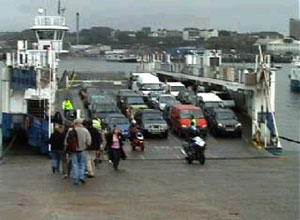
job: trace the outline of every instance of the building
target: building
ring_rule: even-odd
[[[218,30],[214,29],[209,29],[207,30],[200,30],[199,36],[205,40],[209,40],[207,39],[214,37],[219,37],[219,33]]]
[[[291,18],[289,24],[290,37],[291,37],[297,40],[300,40],[300,21],[299,19],[295,19]]]
[[[196,28],[186,28],[183,30],[182,37],[184,41],[195,41],[200,38],[200,30]]]
[[[300,55],[300,41],[292,39],[293,38],[287,38],[283,39],[276,39],[278,40],[271,41],[266,44],[266,48],[267,52],[273,55]]]
[[[218,30],[214,29],[208,29],[200,30],[196,28],[186,28],[183,30],[182,37],[184,41],[196,41],[198,39],[202,39],[207,40],[213,37],[219,37],[219,33]]]
[[[141,30],[141,32],[146,33],[144,34],[149,35],[151,32],[151,27],[143,27]]]
[[[177,37],[182,37],[182,32],[177,30],[172,30],[162,29],[158,29],[158,30],[149,34],[148,36],[151,37],[168,38]]]

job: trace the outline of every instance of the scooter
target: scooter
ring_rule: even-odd
[[[181,151],[185,156],[185,160],[186,160],[188,164],[193,164],[191,163],[195,160],[198,160],[201,165],[204,165],[205,163],[205,155],[206,143],[201,137],[197,136],[193,138],[188,142],[183,143],[183,145]]]
[[[138,147],[142,150],[140,151],[144,151],[145,146],[144,145],[144,137],[142,133],[143,132],[136,132],[131,142],[132,150],[135,151],[137,146]]]

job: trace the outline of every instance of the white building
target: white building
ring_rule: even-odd
[[[200,38],[200,30],[196,28],[186,28],[183,30],[182,37],[184,41],[195,41]]]
[[[219,34],[218,30],[214,29],[210,29],[200,30],[196,28],[186,28],[183,30],[182,37],[184,41],[195,41],[201,38],[205,40],[207,40],[213,37],[218,37],[219,35]]]
[[[293,38],[286,38],[284,39],[278,39],[270,42],[266,44],[266,48],[269,54],[279,54],[283,55],[287,54],[300,55],[300,41],[292,39]]]
[[[207,30],[200,30],[199,36],[205,40],[209,40],[207,39],[214,37],[219,37],[219,33],[218,30],[214,29],[209,29]]]

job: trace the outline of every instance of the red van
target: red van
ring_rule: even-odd
[[[200,133],[206,136],[207,134],[207,123],[206,119],[205,119],[202,111],[200,108],[193,105],[176,105],[172,107],[170,123],[173,130],[180,135],[181,135],[185,134],[186,130],[190,128],[191,120],[192,115],[196,120],[197,122],[197,129],[199,129]]]

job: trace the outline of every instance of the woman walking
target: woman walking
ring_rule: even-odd
[[[120,159],[121,157],[124,161],[126,158],[126,157],[125,153],[123,149],[123,143],[124,139],[121,133],[120,128],[116,127],[115,127],[112,132],[107,135],[107,144],[106,146],[108,151],[109,157],[109,159],[113,162],[113,166],[116,171],[118,170],[118,167]]]
[[[63,174],[66,175],[67,173],[67,167],[65,161],[64,142],[65,135],[64,132],[63,128],[61,125],[57,125],[56,124],[54,133],[51,135],[49,143],[50,143],[51,147],[51,151],[52,167],[52,171],[53,173],[61,171],[60,170],[60,164],[62,161]]]

